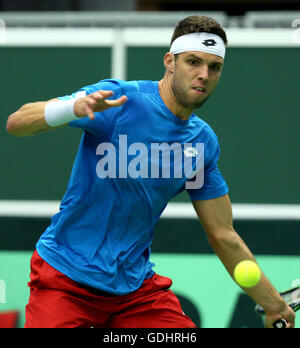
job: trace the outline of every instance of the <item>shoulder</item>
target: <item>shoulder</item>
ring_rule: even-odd
[[[199,117],[197,115],[194,114],[190,117],[192,117],[192,123],[194,124],[195,128],[199,130],[199,137],[200,135],[202,139],[210,142],[214,142],[218,143],[218,136],[210,125]]]
[[[85,86],[79,90],[80,92],[84,91],[88,94],[91,94],[97,91],[102,90],[109,90],[114,92],[115,96],[125,95],[129,97],[137,96],[138,95],[155,94],[155,81],[141,80],[126,81],[118,79],[105,79],[97,82],[93,84]]]
[[[88,92],[92,93],[99,90],[110,90],[116,93],[119,92],[122,94],[130,95],[131,94],[137,93],[139,89],[138,85],[138,81],[126,81],[118,79],[105,79],[97,82],[93,84],[86,86],[85,88]]]

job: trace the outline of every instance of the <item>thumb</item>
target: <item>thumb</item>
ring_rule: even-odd
[[[127,96],[124,95],[119,98],[114,100],[105,100],[105,104],[106,104],[110,107],[117,107],[121,106],[126,103],[127,99],[128,100]]]

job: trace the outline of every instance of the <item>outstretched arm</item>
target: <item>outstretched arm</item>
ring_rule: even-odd
[[[57,127],[50,126],[45,119],[45,109],[47,104],[57,102],[59,99],[51,99],[51,100],[26,104],[17,111],[8,117],[6,128],[9,133],[17,137],[30,136],[49,130],[59,128],[67,124],[61,125]],[[88,116],[92,121],[95,117],[94,113],[103,111],[111,107],[118,107],[122,105],[127,101],[127,97],[123,96],[115,100],[106,100],[113,95],[113,91],[99,91],[85,97],[77,99],[75,102],[73,112],[76,117],[80,118]]]
[[[240,237],[233,228],[231,203],[228,194],[219,198],[201,201],[199,200],[193,202],[195,210],[206,232],[210,244],[218,256],[233,279],[233,274],[235,266],[242,260],[251,260],[256,261],[252,253]],[[283,300],[279,294],[264,274],[262,273],[261,279],[258,284],[251,288],[242,288],[253,300],[264,308],[266,313],[266,327],[271,328],[273,323],[277,320],[283,318],[288,322],[288,327],[294,327],[295,314]]]

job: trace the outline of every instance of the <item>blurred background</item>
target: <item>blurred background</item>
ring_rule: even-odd
[[[300,0],[258,0],[150,0],[60,0],[30,0],[16,1],[0,0],[0,74],[1,84],[0,145],[0,326],[24,326],[24,307],[28,299],[29,262],[37,240],[48,225],[51,217],[58,209],[67,184],[81,136],[81,130],[68,128],[26,138],[15,138],[6,133],[5,126],[8,116],[26,103],[70,94],[84,86],[107,78],[160,80],[164,73],[162,58],[168,50],[173,29],[180,20],[189,15],[206,15],[214,18],[226,29],[229,43],[222,80],[210,101],[195,114],[210,124],[218,135],[221,148],[219,166],[230,188],[235,228],[253,251],[263,269],[279,291],[300,283],[300,207],[299,203],[300,187],[300,136],[300,97]],[[172,277],[174,284],[173,289],[180,298],[185,311],[192,317],[199,327],[262,327],[262,320],[254,314],[253,303],[232,281],[208,245],[204,232],[194,213],[187,196],[184,192],[170,203],[156,227],[151,256],[158,273]],[[221,286],[224,303],[213,301],[220,293]]]
[[[1,11],[96,11],[103,11],[107,10],[120,11],[193,11],[224,11],[230,15],[243,15],[249,11],[254,11],[293,10],[300,10],[300,5],[298,0],[288,0],[284,1],[280,0],[187,0],[183,1],[177,0],[113,0],[109,2],[98,0],[35,0],[25,0],[21,1],[13,0],[0,0]]]

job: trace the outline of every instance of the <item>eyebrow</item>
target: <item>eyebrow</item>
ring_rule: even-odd
[[[193,54],[191,54],[187,56],[186,59],[191,58],[193,58],[199,61],[203,62],[204,60],[201,58]],[[221,66],[223,65],[223,62],[215,61],[212,62],[208,65],[217,64]]]

